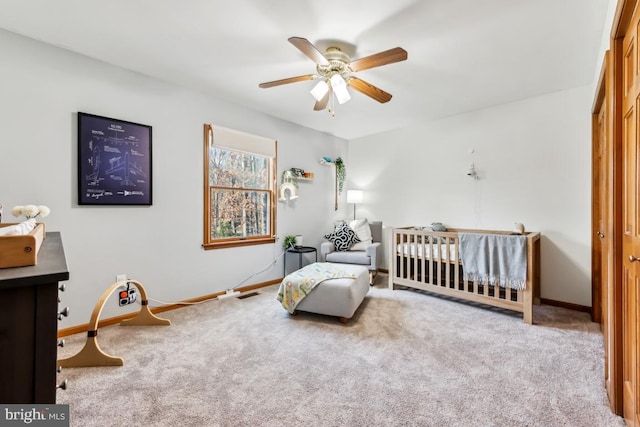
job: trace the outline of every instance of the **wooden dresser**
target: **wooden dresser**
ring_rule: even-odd
[[[58,318],[62,316],[58,300],[59,282],[70,279],[63,247],[60,232],[48,232],[38,253],[37,266],[0,269],[0,403],[10,404],[25,403],[55,403],[57,387],[56,380],[57,340]]]

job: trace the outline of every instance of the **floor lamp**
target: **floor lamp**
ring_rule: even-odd
[[[362,203],[363,199],[363,191],[361,190],[348,190],[347,193],[347,203],[351,203],[354,204],[354,221],[356,218],[356,206],[358,203]]]

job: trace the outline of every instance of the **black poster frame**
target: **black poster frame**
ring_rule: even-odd
[[[152,205],[152,126],[82,112],[78,112],[78,205]]]

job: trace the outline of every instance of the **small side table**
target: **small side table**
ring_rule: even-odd
[[[317,263],[317,251],[315,247],[301,246],[297,246],[295,247],[286,249],[284,257],[284,275],[286,276],[287,272],[286,267],[287,254],[290,253],[294,254],[298,254],[298,269],[302,268],[302,254],[307,253],[315,253],[315,260]]]

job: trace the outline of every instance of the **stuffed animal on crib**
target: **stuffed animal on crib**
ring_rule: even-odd
[[[438,222],[433,222],[431,225],[431,229],[434,231],[447,231],[447,229],[442,223]]]

